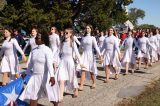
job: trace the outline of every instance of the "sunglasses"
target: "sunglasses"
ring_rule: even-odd
[[[66,34],[66,35],[70,33],[68,32],[63,33]]]

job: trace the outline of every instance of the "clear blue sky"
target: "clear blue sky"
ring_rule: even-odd
[[[129,5],[129,8],[135,8],[133,7],[144,10],[145,12],[145,16],[143,20],[139,19],[138,22],[140,24],[144,24],[144,23],[148,24],[152,24],[158,27],[160,27],[160,0],[134,0],[132,4]]]

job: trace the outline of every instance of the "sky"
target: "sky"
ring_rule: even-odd
[[[139,25],[142,24],[150,24],[154,25],[158,27],[160,27],[160,0],[134,0],[133,3],[128,6],[128,8],[136,8],[141,9],[145,11],[145,16],[142,21],[142,19],[140,19],[138,21]]]

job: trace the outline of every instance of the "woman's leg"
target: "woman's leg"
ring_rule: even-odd
[[[92,87],[90,88],[94,89],[96,86],[96,78],[93,72],[90,72],[92,83]]]
[[[53,101],[51,102],[55,105],[53,106],[59,106],[59,102],[55,102]]]
[[[7,84],[8,82],[8,72],[4,72],[3,75],[2,80],[2,84],[3,86]]]
[[[78,88],[75,88],[74,91],[74,96],[72,97],[76,98],[78,95]]]
[[[37,101],[39,100],[30,100],[30,106],[37,106]]]
[[[131,63],[131,72],[134,73],[135,64]]]
[[[127,76],[129,68],[129,64],[130,63],[126,62],[125,67],[126,71],[125,73]]]
[[[105,83],[109,82],[110,71],[109,66],[110,65],[106,65],[105,68],[106,79]]]
[[[82,70],[80,81],[80,85],[79,90],[83,90],[83,87],[85,79],[85,72],[86,71]]]
[[[65,81],[63,80],[62,80],[60,82],[60,101],[63,101],[64,87],[64,85]]]
[[[148,62],[149,64],[148,60],[149,61],[146,57],[145,59],[145,69],[148,69]]]
[[[118,67],[114,67],[112,66],[115,72],[115,80],[118,80],[119,76],[118,70],[120,69]]]
[[[141,63],[142,58],[140,57],[138,60],[138,71],[140,69]]]

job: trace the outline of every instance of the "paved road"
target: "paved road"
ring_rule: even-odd
[[[147,70],[145,70],[142,68],[141,70],[137,71],[133,74],[128,74],[130,75],[125,76],[121,74],[119,80],[114,80],[114,75],[111,75],[110,83],[103,83],[103,82],[105,79],[104,70],[103,72],[100,68],[99,73],[99,74],[97,77],[97,86],[95,90],[90,89],[91,82],[90,81],[86,81],[84,89],[84,91],[79,92],[79,97],[77,98],[72,98],[71,94],[73,93],[71,92],[64,96],[64,102],[60,104],[62,105],[60,106],[114,106],[118,104],[123,98],[127,98],[130,97],[135,96],[144,91],[146,85],[147,85],[151,84],[149,83],[160,78],[160,68],[159,63],[155,63],[153,67],[151,67]],[[46,98],[43,99],[39,100],[39,105],[42,106],[53,106],[51,103],[50,104]]]

